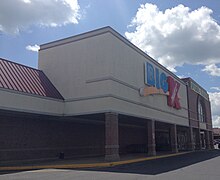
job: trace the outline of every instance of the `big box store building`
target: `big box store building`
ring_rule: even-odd
[[[3,59],[0,59],[0,153],[0,162],[8,161],[58,158],[61,152],[67,157],[103,156],[108,161],[120,160],[120,154],[133,153],[145,153],[149,155],[154,155],[161,151],[168,151],[172,152],[207,149],[213,148],[212,141],[212,128],[210,102],[206,91],[190,78],[180,79],[123,37],[110,27],[107,27],[46,44],[40,46],[38,70]]]

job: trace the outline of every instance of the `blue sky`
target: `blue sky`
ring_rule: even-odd
[[[38,53],[33,47],[45,43],[75,35],[109,25],[151,56],[180,77],[191,77],[209,92],[212,104],[213,120],[215,126],[220,126],[220,41],[220,1],[216,0],[138,0],[134,1],[122,0],[113,0],[109,1],[99,0],[20,0],[1,0],[0,11],[0,57],[33,67],[37,67],[38,59]]]

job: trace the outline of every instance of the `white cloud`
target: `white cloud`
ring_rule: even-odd
[[[26,47],[27,50],[31,51],[38,52],[40,48],[39,46],[35,44],[34,46],[29,45],[27,46]]]
[[[208,73],[213,76],[220,76],[220,68],[215,65],[217,64],[209,64],[211,65],[206,65],[204,69],[201,70],[204,71]]]
[[[218,127],[220,127],[220,92],[216,92],[212,93],[209,92],[210,101],[211,101],[212,114],[213,126]]]
[[[27,3],[31,3],[31,0],[23,0],[23,2]]]
[[[212,18],[212,10],[206,7],[202,7],[192,11],[183,5],[179,5],[173,8],[164,10],[164,12],[159,10],[157,6],[152,4],[146,3],[145,5],[141,5],[131,23],[128,27],[132,27],[136,29],[125,33],[125,35],[129,40],[162,64],[170,70],[176,72],[175,67],[181,66],[185,63],[192,64],[200,64],[207,65],[220,63],[220,28],[215,19]]]
[[[220,128],[220,116],[214,116],[212,117],[213,127],[217,127]]]
[[[67,24],[72,23],[76,24],[80,18],[79,11],[80,7],[77,0],[1,0],[0,11],[0,32],[15,34],[33,25],[40,26],[48,26],[52,27],[57,26],[61,26]]]
[[[209,89],[211,89],[215,90],[220,91],[220,87],[212,87]]]

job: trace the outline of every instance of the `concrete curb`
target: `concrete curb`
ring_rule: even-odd
[[[144,158],[140,158],[128,160],[112,162],[97,163],[83,164],[72,164],[54,165],[46,165],[20,166],[16,166],[0,167],[0,171],[22,171],[26,170],[45,169],[74,169],[91,168],[110,167],[114,166],[127,164],[140,162],[144,161],[157,159],[170,157],[191,153],[191,151],[189,152],[184,152],[180,153],[170,154],[155,156],[148,157]]]

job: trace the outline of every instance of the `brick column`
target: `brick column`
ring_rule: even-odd
[[[198,129],[198,144],[199,142],[198,146],[198,150],[202,150],[202,143],[201,140],[202,142],[201,138],[203,138],[201,136],[200,129]]]
[[[150,156],[154,156],[156,155],[156,151],[155,138],[155,121],[153,120],[149,120],[148,122],[147,120],[147,124],[148,140],[148,155]]]
[[[213,138],[213,132],[211,131],[209,132],[210,136],[210,148],[213,149],[214,149]]]
[[[210,142],[210,135],[209,131],[205,131],[205,139],[206,145],[206,149],[211,149]]]
[[[105,160],[108,161],[115,161],[120,160],[119,153],[119,144],[118,127],[118,114],[116,113],[106,113],[105,116]]]
[[[201,146],[201,140],[200,129],[196,128],[195,131],[195,149],[197,150],[201,150],[202,149]]]
[[[188,139],[189,137],[188,144],[188,150],[193,151],[195,150],[195,141],[193,137],[193,128],[191,127],[189,127],[188,132]]]
[[[173,153],[177,153],[178,152],[177,143],[177,131],[176,124],[172,124],[174,125],[171,125],[170,132],[171,146],[171,150]]]

